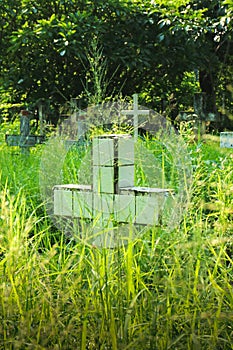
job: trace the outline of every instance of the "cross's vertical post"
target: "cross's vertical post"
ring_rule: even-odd
[[[43,106],[41,102],[38,107],[39,120],[40,126],[40,135],[43,135],[44,131],[43,118]]]
[[[30,131],[30,119],[29,112],[26,110],[21,110],[20,123],[20,134],[21,136],[25,136],[25,137],[29,135]]]
[[[133,97],[133,109],[131,110],[121,110],[121,113],[125,115],[129,115],[133,116],[134,134],[134,141],[136,144],[138,137],[139,119],[139,115],[149,115],[149,110],[142,110],[138,108],[138,94],[134,94]]]

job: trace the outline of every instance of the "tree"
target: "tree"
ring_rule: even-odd
[[[103,56],[103,61],[107,61],[106,78],[109,83],[106,90],[107,96],[119,90],[125,95],[131,95],[136,92],[140,92],[145,101],[158,110],[162,109],[161,105],[163,100],[175,99],[178,105],[191,105],[193,86],[187,78],[187,73],[199,72],[199,86],[209,97],[209,110],[214,111],[219,107],[221,94],[229,82],[232,64],[232,49],[230,45],[232,37],[232,29],[230,0],[222,1],[215,0],[211,2],[198,0],[194,1],[180,0],[175,2],[170,0],[150,1],[125,1],[109,0],[81,1],[55,0],[48,2],[44,0],[6,0],[0,11],[2,25],[0,35],[2,40],[0,45],[1,67],[0,80],[5,90],[11,89],[13,100],[33,103],[41,98],[47,99],[54,105],[63,103],[73,97],[83,96],[83,103],[81,107],[85,107],[85,88],[91,67],[87,55],[93,42],[97,40]],[[95,94],[95,83],[89,80],[88,85],[89,93]],[[226,103],[231,104],[230,99],[226,97]],[[185,84],[191,88],[184,88]]]

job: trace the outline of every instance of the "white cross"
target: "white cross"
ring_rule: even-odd
[[[133,109],[131,110],[122,110],[121,113],[125,115],[133,115],[134,117],[134,142],[137,142],[138,134],[138,116],[141,115],[149,115],[149,110],[142,110],[138,109],[138,94],[134,94],[133,97]]]

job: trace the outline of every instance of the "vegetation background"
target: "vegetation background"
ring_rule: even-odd
[[[193,92],[204,92],[207,98],[207,112],[221,113],[222,121],[232,108],[232,0],[219,1],[185,0],[133,1],[113,0],[105,1],[39,0],[5,0],[0,7],[0,50],[1,64],[0,79],[2,119],[5,111],[12,119],[20,106],[33,108],[42,100],[49,110],[49,119],[56,122],[63,107],[72,98],[79,98],[79,108],[85,108],[90,101],[90,96],[96,96],[95,103],[102,102],[104,98],[117,95],[130,96],[134,93],[140,93],[140,103],[175,118],[180,110],[193,108]],[[95,73],[99,64],[106,64],[104,79],[106,84],[101,96],[96,93]],[[9,110],[10,106],[17,107]]]
[[[233,263],[232,259],[233,207],[233,158],[231,149],[220,149],[217,128],[232,128],[232,0],[214,1],[136,1],[7,0],[0,2],[0,88],[1,94],[0,109],[0,349],[63,349],[119,350],[208,349],[233,349]],[[210,135],[204,139],[194,140],[190,122],[180,123],[177,127],[186,142],[193,169],[193,180],[191,201],[180,225],[172,230],[162,227],[151,228],[124,247],[109,250],[96,248],[68,237],[54,226],[47,214],[40,193],[38,175],[43,145],[32,148],[29,155],[21,153],[17,148],[5,146],[5,133],[19,133],[19,109],[26,108],[36,112],[39,101],[46,107],[47,123],[56,124],[61,114],[66,113],[65,105],[73,98],[78,98],[80,108],[84,108],[90,103],[98,103],[118,95],[126,99],[135,92],[139,93],[139,101],[174,120],[180,110],[193,111],[193,93],[204,92],[207,97],[206,111],[218,113],[221,123],[212,125],[217,135]]]

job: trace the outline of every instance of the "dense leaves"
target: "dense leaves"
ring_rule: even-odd
[[[151,103],[152,107],[161,111],[164,107],[163,102],[175,97],[177,104],[188,107],[192,102],[193,83],[196,90],[201,89],[209,98],[209,111],[215,111],[220,108],[224,95],[224,102],[229,110],[232,103],[229,88],[232,76],[232,0],[220,1],[152,1],[118,1],[114,0],[86,1],[56,0],[52,1],[26,0],[6,0],[0,9],[0,35],[1,39],[0,50],[1,69],[0,78],[3,92],[11,91],[11,102],[35,103],[41,97],[54,103],[64,103],[72,97],[84,97],[82,108],[88,102],[84,92],[87,82],[90,95],[94,93],[95,85],[89,73],[90,65],[88,58],[93,42],[97,43],[103,54],[103,61],[107,60],[106,80],[110,81],[106,95],[121,91],[125,95],[130,95],[135,92],[139,92],[146,103]],[[187,73],[196,72],[191,83],[187,79]]]

